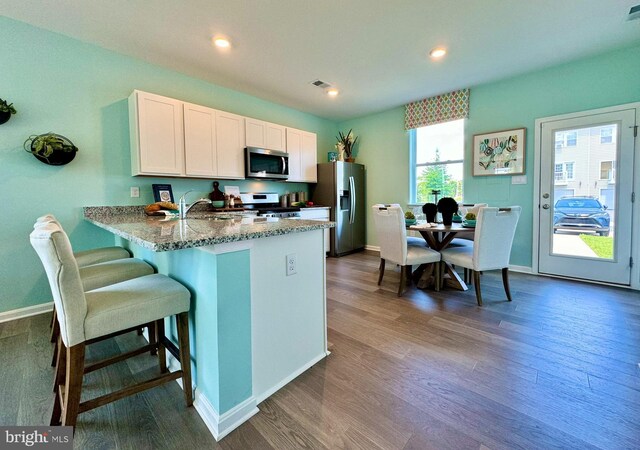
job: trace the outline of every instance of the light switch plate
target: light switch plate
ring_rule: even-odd
[[[286,275],[289,276],[293,275],[297,273],[296,264],[296,253],[292,254],[286,255]]]
[[[512,176],[511,183],[513,185],[522,185],[527,184],[527,176],[525,175],[521,175],[517,176]]]

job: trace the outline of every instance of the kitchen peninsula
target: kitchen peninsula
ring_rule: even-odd
[[[145,216],[142,207],[85,207],[85,219],[117,236],[117,243],[129,249],[134,255],[152,264],[158,271],[183,283],[191,292],[192,366],[196,386],[194,405],[216,439],[220,439],[257,412],[259,403],[327,355],[324,229],[335,226],[332,222],[255,217],[249,214],[220,214],[195,212],[184,220]],[[175,341],[175,327],[167,321],[168,336]]]

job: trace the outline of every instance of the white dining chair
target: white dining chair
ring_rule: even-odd
[[[484,271],[501,269],[504,287],[507,299],[511,301],[508,277],[508,269],[511,250],[516,228],[522,207],[516,206],[505,208],[487,207],[480,208],[478,213],[473,246],[467,246],[449,247],[441,251],[442,260],[453,265],[472,270],[477,302],[482,307],[482,300],[480,282],[480,272]]]
[[[404,216],[402,209],[399,205],[387,205],[377,204],[372,207],[374,220],[380,248],[380,269],[378,285],[382,284],[386,260],[401,266],[401,278],[397,296],[402,296],[408,279],[411,283],[412,266],[415,265],[432,263],[437,265],[440,260],[440,253],[428,248],[424,244],[420,246],[407,244],[406,228]],[[439,278],[436,276],[436,289],[439,290]],[[439,274],[439,267],[434,273]]]

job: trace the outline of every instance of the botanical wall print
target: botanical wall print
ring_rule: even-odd
[[[473,140],[473,176],[500,175],[516,175],[525,173],[525,148],[526,128],[514,129],[474,135]]]

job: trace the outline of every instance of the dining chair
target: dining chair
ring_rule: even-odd
[[[484,271],[501,269],[504,288],[508,301],[511,301],[508,277],[508,268],[511,250],[516,228],[521,212],[521,206],[513,206],[508,208],[486,207],[480,208],[478,213],[473,246],[465,246],[449,247],[441,251],[442,260],[448,263],[468,269],[473,270],[473,281],[478,305],[482,307],[482,300],[480,282],[480,272]]]
[[[84,291],[81,276],[68,237],[56,223],[48,223],[33,229],[30,240],[44,266],[56,306],[57,319],[60,325],[60,334],[58,338],[59,354],[63,355],[63,363],[56,367],[58,384],[54,396],[54,403],[50,425],[75,426],[78,414],[182,377],[185,400],[188,407],[193,403],[192,394],[188,323],[188,314],[190,303],[190,293],[183,285],[163,275],[155,274],[136,278],[87,292]],[[91,364],[85,364],[85,345],[123,330],[133,330],[150,323],[156,323],[156,328],[164,330],[164,318],[176,315],[181,371],[167,372],[165,351],[168,340],[163,336],[158,342]],[[148,351],[153,347],[157,349],[161,375],[150,380],[127,386],[123,389],[88,400],[81,401],[83,375]]]
[[[380,263],[378,285],[381,285],[387,260],[401,266],[401,272],[400,283],[397,296],[403,296],[407,280],[411,283],[412,266],[432,263],[437,265],[440,260],[440,253],[428,248],[424,244],[420,246],[407,244],[406,228],[403,210],[398,204],[388,205],[377,204],[372,206],[374,220],[380,248]],[[436,276],[436,289],[439,290],[439,278]],[[437,267],[436,274],[440,272]]]

